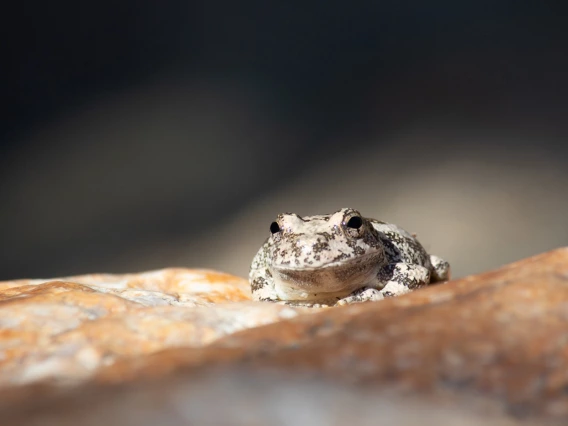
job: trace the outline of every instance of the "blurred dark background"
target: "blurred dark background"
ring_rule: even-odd
[[[416,232],[429,250],[450,260],[456,276],[475,272],[568,243],[568,185],[568,100],[565,83],[568,75],[566,8],[561,2],[465,1],[253,2],[207,1],[37,2],[19,3],[5,14],[0,165],[0,235],[2,243],[0,279],[60,276],[92,272],[127,272],[171,266],[210,267],[244,275],[276,212],[293,211],[303,215],[330,212],[348,205]]]

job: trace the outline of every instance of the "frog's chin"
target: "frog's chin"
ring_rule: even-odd
[[[374,284],[381,265],[380,259],[362,258],[340,264],[333,264],[316,268],[297,268],[275,267],[271,269],[276,292],[281,300],[315,300],[341,298],[364,286]]]

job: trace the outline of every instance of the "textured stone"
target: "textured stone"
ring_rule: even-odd
[[[31,383],[52,379],[61,382],[85,380],[102,367],[124,358],[135,358],[171,347],[197,347],[206,345],[227,334],[276,321],[296,315],[301,309],[283,306],[250,302],[248,281],[226,274],[203,270],[166,269],[146,273],[122,275],[89,275],[67,278],[63,281],[27,280],[0,282],[0,385]]]
[[[71,283],[79,284],[83,287],[82,291],[93,290],[97,292],[110,294],[148,306],[166,305],[183,306],[206,305],[213,303],[217,303],[250,300],[250,287],[246,280],[231,275],[210,270],[200,269],[169,268],[160,270],[134,274],[93,274],[54,279],[28,279],[0,282],[1,299],[10,298],[17,296],[33,295],[37,292],[53,294],[54,290],[44,290],[40,285],[56,280]]]
[[[250,302],[244,297],[229,303],[211,303],[209,294],[202,299],[187,286],[186,298],[192,303],[177,307],[174,292],[160,286],[167,302],[145,306],[146,297],[125,299],[95,284],[80,285],[74,282],[26,283],[6,286],[5,300],[0,303],[1,342],[4,358],[0,367],[3,386],[18,383],[36,384],[47,378],[57,378],[56,384],[82,383],[80,387],[58,387],[59,392],[69,388],[73,394],[54,395],[54,388],[27,386],[0,391],[0,415],[22,420],[25,402],[42,394],[43,413],[49,417],[61,412],[54,407],[83,407],[83,417],[93,401],[98,401],[93,410],[103,411],[122,400],[126,406],[140,388],[149,393],[140,400],[156,398],[156,413],[178,404],[196,404],[204,393],[214,400],[216,387],[200,375],[214,367],[237,382],[234,389],[250,378],[255,383],[273,370],[322,386],[321,393],[336,385],[340,396],[347,385],[364,392],[378,392],[378,406],[418,407],[403,398],[417,398],[428,407],[460,407],[482,413],[488,405],[495,414],[493,425],[521,421],[540,425],[568,423],[568,249],[559,249],[480,275],[464,278],[384,301],[329,309],[292,309],[282,305]],[[277,404],[264,397],[262,385],[250,392],[251,408],[255,401],[266,401],[275,413],[303,402]],[[166,396],[178,383],[195,384],[179,396]],[[228,276],[232,283],[245,294],[246,282]],[[363,410],[369,403],[346,406],[345,410]],[[109,383],[120,384],[120,390],[108,395]],[[231,405],[240,400],[238,395],[221,402]],[[137,285],[141,288],[158,288],[143,280]],[[453,421],[439,420],[439,424],[461,424]],[[184,424],[177,416],[170,424]],[[270,384],[278,389],[280,377]],[[235,372],[250,371],[234,379]],[[222,404],[216,399],[210,410]],[[341,405],[332,399],[325,404]],[[51,394],[54,404],[44,398]],[[315,387],[303,394],[316,393]],[[299,396],[304,392],[298,383]],[[428,420],[437,418],[430,412]]]
[[[509,414],[517,418],[548,417],[568,421],[568,294],[568,249],[561,249],[508,265],[498,270],[417,291],[408,295],[379,302],[330,309],[312,316],[302,315],[279,323],[246,330],[226,337],[201,350],[183,350],[167,351],[133,365],[114,365],[100,376],[107,380],[126,371],[131,376],[171,370],[173,365],[192,367],[230,362],[249,367],[266,367],[305,374],[315,378],[331,377],[351,383],[385,387],[400,391],[451,399],[449,395],[480,394],[500,402]]]

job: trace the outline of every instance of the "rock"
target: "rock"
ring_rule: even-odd
[[[54,279],[29,279],[0,282],[0,300],[38,292],[47,293],[54,293],[58,291],[50,290],[44,291],[42,286],[52,281],[61,281],[71,283],[80,284],[81,291],[92,291],[111,294],[148,306],[166,305],[187,306],[208,305],[212,303],[218,303],[250,300],[250,287],[246,280],[231,275],[210,270],[199,269],[169,268],[160,270],[140,273],[115,275],[109,274],[94,274]]]
[[[20,402],[0,411],[4,424],[28,426],[145,426],[166,425],[170,426],[201,425],[274,425],[284,426],[307,425],[356,425],[437,426],[443,425],[462,426],[512,426],[519,423],[500,412],[496,403],[472,397],[451,406],[442,406],[416,397],[395,395],[378,389],[343,384],[330,380],[311,380],[283,372],[279,373],[256,370],[235,371],[234,367],[231,371],[212,371],[195,373],[190,376],[178,375],[151,382],[138,382],[112,387],[84,387],[80,391],[57,396],[51,395],[40,398],[29,395],[27,402]],[[543,423],[531,423],[535,426],[543,426]]]
[[[49,380],[77,383],[87,379],[101,368],[122,359],[135,359],[170,347],[197,347],[209,344],[222,336],[250,327],[255,327],[297,315],[302,309],[270,304],[251,303],[248,281],[230,275],[206,270],[165,269],[138,274],[118,275],[86,275],[54,281],[36,280],[0,281],[0,386],[39,382]]]
[[[257,400],[270,405],[267,418],[295,405],[287,398],[279,406],[263,394],[283,384],[298,390],[297,396],[331,392],[326,404],[341,405],[349,388],[377,397],[344,409],[378,415],[368,406],[375,400],[383,412],[386,406],[440,408],[453,407],[475,419],[491,406],[493,425],[521,421],[540,425],[568,423],[568,249],[560,249],[508,265],[498,270],[423,289],[407,295],[378,302],[328,309],[289,308],[282,305],[247,301],[245,280],[223,275],[242,296],[230,296],[216,304],[200,283],[184,285],[185,297],[177,296],[162,279],[161,287],[151,280],[152,273],[129,276],[129,280],[107,279],[103,285],[77,278],[43,284],[32,282],[0,283],[5,289],[0,307],[1,341],[4,357],[1,368],[0,415],[21,420],[27,418],[22,407],[33,396],[42,395],[44,415],[57,416],[57,407],[81,407],[92,416],[117,404],[118,399],[128,405],[138,390],[156,398],[156,414],[175,404],[197,404],[199,391],[216,400],[213,406],[234,406],[241,396],[222,395],[216,380],[226,377],[237,392],[241,387],[254,408]],[[242,388],[244,381],[259,383],[274,370],[282,374],[266,387]],[[131,282],[143,290],[144,296],[123,298],[117,293],[128,288],[123,282]],[[58,386],[36,387],[47,378],[55,379]],[[423,424],[437,417],[429,410]],[[194,385],[177,395],[176,387]],[[189,419],[196,411],[171,420]],[[439,420],[437,424],[461,424],[457,422]],[[162,292],[148,296],[149,289]],[[14,384],[29,384],[16,389]],[[214,376],[202,376],[212,370]]]
[[[431,287],[400,297],[377,302],[330,309],[311,316],[302,315],[279,323],[250,329],[225,337],[198,351],[177,350],[163,352],[157,356],[141,360],[139,365],[115,365],[101,375],[106,381],[113,375],[128,370],[128,375],[153,375],[153,371],[172,370],[172,365],[192,367],[230,362],[249,368],[267,368],[307,374],[315,378],[333,378],[349,383],[380,387],[418,395],[439,396],[441,401],[447,401],[458,395],[483,395],[499,402],[510,416],[524,419],[545,417],[568,420],[568,265],[568,249],[560,249],[508,265],[498,270]]]

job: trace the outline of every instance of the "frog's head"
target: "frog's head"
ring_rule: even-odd
[[[344,208],[332,214],[302,217],[290,213],[280,214],[270,227],[269,248],[270,271],[274,280],[276,290],[290,299],[291,295],[299,300],[319,299],[324,295],[331,297],[342,297],[374,279],[385,258],[383,246],[377,232],[369,221],[356,210],[349,208]]]

